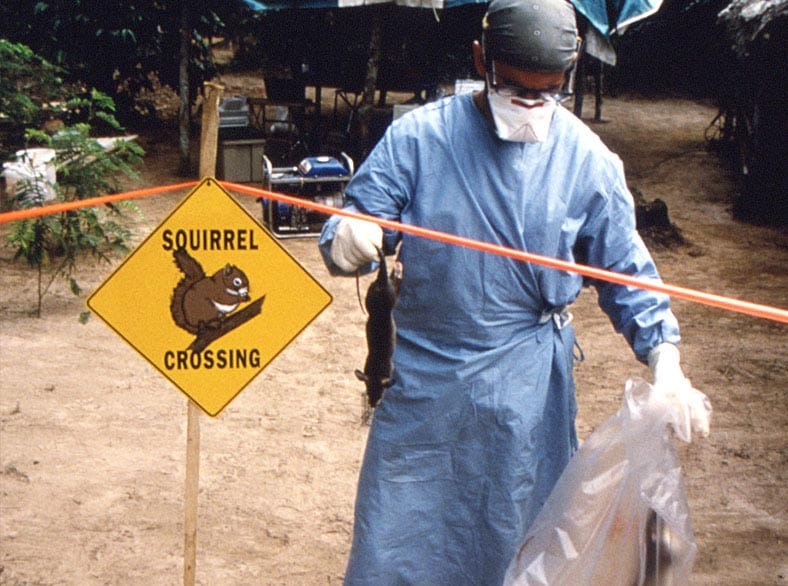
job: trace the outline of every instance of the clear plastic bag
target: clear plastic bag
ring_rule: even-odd
[[[652,387],[642,379],[627,380],[622,408],[586,440],[570,462],[512,560],[504,581],[504,586],[608,586],[642,585],[677,586],[688,583],[697,548],[695,544],[680,466],[670,431],[673,414],[657,402],[649,400]]]

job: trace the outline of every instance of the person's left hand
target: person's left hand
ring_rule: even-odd
[[[686,442],[691,442],[692,431],[706,438],[709,434],[712,409],[708,396],[694,388],[684,375],[680,366],[680,352],[674,344],[660,343],[649,352],[648,361],[653,378],[652,399],[658,407],[669,409],[673,427],[678,437]]]

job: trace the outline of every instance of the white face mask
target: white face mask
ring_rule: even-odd
[[[550,125],[557,103],[553,101],[544,102],[496,94],[495,90],[489,90],[487,94],[490,107],[495,124],[497,136],[504,140],[518,142],[544,142],[547,138]]]

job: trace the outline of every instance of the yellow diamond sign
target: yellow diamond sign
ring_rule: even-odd
[[[312,321],[330,304],[331,297],[266,230],[212,178],[202,181],[90,296],[86,303],[93,312],[208,414],[214,417]]]

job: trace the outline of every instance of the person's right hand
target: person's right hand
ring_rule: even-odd
[[[346,272],[352,272],[364,264],[378,259],[378,250],[382,248],[383,232],[380,226],[372,222],[347,217],[343,217],[337,226],[331,248],[331,259],[340,269]]]

